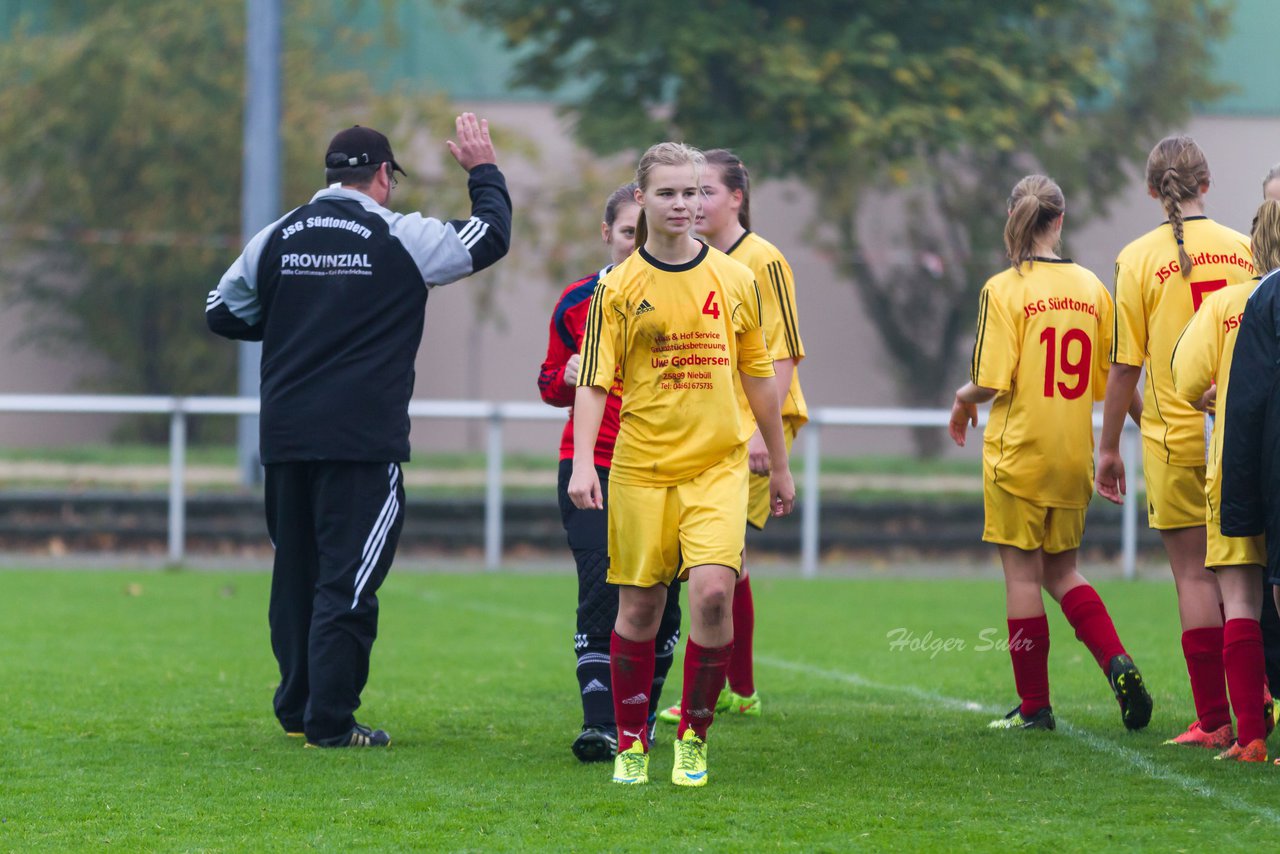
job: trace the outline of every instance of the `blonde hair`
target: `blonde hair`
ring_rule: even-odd
[[[1065,198],[1059,186],[1050,178],[1044,175],[1035,174],[1024,177],[1015,185],[1008,201],[1008,217],[1004,232],[1006,252],[1014,269],[1020,270],[1022,264],[1033,260],[1035,256],[1035,244],[1052,226],[1053,222],[1065,212]]]
[[[1155,192],[1163,207],[1177,242],[1181,272],[1183,278],[1189,278],[1192,270],[1192,261],[1184,246],[1184,226],[1180,203],[1197,199],[1202,187],[1210,182],[1210,172],[1205,154],[1190,136],[1180,135],[1163,138],[1152,150],[1147,161],[1146,176],[1148,188]]]
[[[706,162],[704,154],[698,149],[683,143],[671,142],[663,142],[651,146],[642,156],[637,167],[635,183],[641,192],[647,189],[650,175],[653,169],[658,166],[678,166],[690,164],[694,167],[696,179],[700,184],[702,170]],[[647,239],[648,230],[645,212],[642,205],[636,231],[636,247],[643,246]]]
[[[1268,199],[1261,204],[1254,217],[1251,230],[1251,248],[1255,270],[1264,274],[1280,267],[1280,201]]]

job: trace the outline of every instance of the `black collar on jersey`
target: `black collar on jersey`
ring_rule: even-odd
[[[725,254],[732,254],[752,232],[748,228],[733,245],[726,250]]]
[[[1194,216],[1184,217],[1182,222],[1186,222],[1198,220],[1206,220],[1208,219],[1207,215],[1192,215]],[[1169,224],[1169,220],[1165,220],[1162,224]]]
[[[674,265],[660,261],[647,252],[643,246],[638,248],[638,252],[647,263],[656,268],[663,271],[676,273],[690,270],[701,264],[708,252],[708,246],[703,243],[699,252],[694,258],[684,264]]]
[[[1039,263],[1066,264],[1074,263],[1072,259],[1068,258],[1050,258],[1037,256],[1033,256],[1030,260]]]

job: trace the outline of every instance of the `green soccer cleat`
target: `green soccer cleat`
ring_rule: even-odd
[[[612,779],[614,783],[633,785],[647,784],[649,755],[645,751],[644,746],[640,741],[636,741],[626,750],[618,753],[615,757],[614,771]]]
[[[726,688],[717,704],[716,710],[717,714],[738,715],[748,717],[759,717],[762,712],[762,701],[757,691],[749,696],[740,695]]]
[[[706,786],[707,781],[707,746],[705,741],[697,736],[690,727],[685,732],[682,737],[674,742],[675,759],[672,774],[672,783],[679,786],[694,787]]]
[[[1051,708],[1047,706],[1026,717],[1021,714],[1020,705],[1015,707],[1002,718],[992,721],[988,725],[988,729],[1003,730],[1021,729],[1028,730],[1054,730],[1056,725]]]
[[[668,707],[657,714],[657,720],[669,724],[679,724],[681,709],[679,704]]]

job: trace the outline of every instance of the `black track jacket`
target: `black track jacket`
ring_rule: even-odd
[[[258,233],[208,296],[205,316],[211,331],[231,339],[262,340],[260,450],[262,464],[316,460],[402,462],[409,460],[409,422],[407,407],[413,391],[415,358],[422,337],[428,289],[457,280],[492,265],[508,251],[511,229],[511,204],[503,174],[494,164],[483,164],[471,169],[468,184],[472,205],[470,219],[444,222],[415,213],[404,215],[386,209],[362,192],[333,185]]]
[[[1266,533],[1269,570],[1274,575],[1280,568],[1280,389],[1280,271],[1274,271],[1264,277],[1248,300],[1236,339],[1224,424],[1221,526],[1224,536],[1249,536]]]

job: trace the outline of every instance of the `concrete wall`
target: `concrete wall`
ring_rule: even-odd
[[[546,345],[549,314],[565,282],[545,282],[516,252],[485,280],[470,279],[434,291],[428,301],[426,331],[417,363],[416,397],[537,401],[536,376]],[[795,269],[802,330],[808,357],[800,369],[810,406],[894,406],[899,404],[883,353],[851,286],[836,277],[828,260],[804,239],[813,219],[804,189],[775,181],[757,187],[752,207],[757,229],[782,249]],[[1215,182],[1208,199],[1209,215],[1244,232],[1260,199],[1260,178],[1280,156],[1280,119],[1201,116],[1186,127],[1207,151]],[[1139,177],[1124,190],[1105,219],[1074,229],[1068,200],[1066,252],[1110,283],[1113,260],[1124,244],[1164,219],[1158,205],[1147,197]],[[517,207],[540,182],[573,179],[546,167],[545,163],[572,163],[568,132],[549,105],[523,103],[458,105],[478,110],[498,126],[514,127],[544,145],[544,166],[507,162]],[[0,313],[0,393],[73,391],[79,367],[15,346],[23,319],[11,311]],[[83,416],[33,417],[0,415],[0,445],[56,444],[106,438],[108,422]],[[483,426],[440,422],[415,423],[413,445],[421,450],[453,450],[483,447]],[[828,432],[823,446],[834,453],[908,452],[912,446],[902,431],[840,431]],[[559,430],[555,424],[527,425],[509,431],[511,449],[553,453]],[[497,288],[500,325],[481,321],[472,291],[487,280]],[[201,310],[205,288],[193,297],[193,311]],[[434,216],[457,216],[465,212],[430,210]],[[596,246],[598,235],[589,231],[582,240]],[[602,246],[597,263],[608,261]]]

